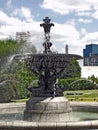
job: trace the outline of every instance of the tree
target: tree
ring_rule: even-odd
[[[22,62],[20,62],[17,67],[16,74],[16,80],[18,81],[17,84],[18,97],[16,98],[25,98],[30,97],[30,93],[27,88],[29,88],[27,87],[31,84],[29,83],[32,83],[32,81],[37,79],[38,78],[34,76],[30,70],[28,70],[26,64]]]
[[[11,80],[12,81],[17,81],[13,83],[15,84],[10,83],[10,86],[8,83],[4,84],[3,89],[2,88],[2,86],[0,90],[1,92],[2,93],[0,97],[0,101],[3,102],[7,102],[14,98],[20,98],[18,97],[23,98],[29,96],[30,94],[28,90],[26,88],[33,79],[32,75],[27,69],[25,65],[22,61],[18,61],[14,59],[13,61],[12,59],[10,64],[8,64],[8,58],[13,55],[18,54],[18,53],[21,54],[21,48],[22,48],[24,52],[29,51],[32,53],[36,53],[36,49],[34,45],[29,46],[29,43],[25,43],[24,42],[19,43],[16,41],[12,39],[7,39],[5,40],[0,40],[0,82],[4,81],[4,83],[7,79],[7,81]],[[4,90],[4,93],[2,92]],[[24,45],[26,44],[26,46]],[[2,89],[2,91],[1,90]]]
[[[61,78],[69,78],[76,77],[80,78],[81,76],[81,68],[78,62],[79,61],[77,61],[74,59],[72,59],[70,64],[69,64],[67,68],[65,68],[64,72],[62,74]]]

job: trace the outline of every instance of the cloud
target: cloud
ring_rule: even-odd
[[[7,14],[2,11],[0,11],[0,23],[4,25],[4,24],[9,25],[17,25],[21,24],[21,21],[17,18],[11,17],[7,15]]]
[[[81,28],[81,33],[80,31],[81,35],[85,36],[87,34],[87,30],[85,28]]]
[[[12,0],[8,0],[6,4],[6,5],[8,8],[12,8]]]
[[[55,13],[57,13],[61,15],[67,15],[71,13],[75,13],[75,16],[84,16],[96,19],[98,19],[98,0],[81,0],[83,1],[77,0],[53,0],[55,1],[51,0],[44,0],[41,6],[44,10],[45,9],[53,11]],[[88,23],[93,21],[90,19],[88,20],[80,20],[80,22],[83,22]]]
[[[91,16],[92,13],[89,11],[80,11],[75,14],[77,16]]]
[[[96,0],[95,1],[91,0],[81,0],[83,1],[77,0],[72,1],[74,0],[65,0],[67,1],[63,0],[54,0],[56,1],[50,0],[44,0],[41,6],[41,7],[45,9],[49,9],[53,11],[63,15],[66,14],[71,13],[69,12],[73,12],[76,11],[74,12],[87,11],[91,11],[92,7],[95,7],[97,3],[98,6],[98,1]]]
[[[65,6],[61,0],[61,2],[58,0],[55,1],[51,0],[47,1],[49,0],[44,0],[43,4],[40,6],[45,9],[49,9],[55,12],[59,13],[63,15],[64,14],[68,14],[69,12],[69,10],[65,9]]]
[[[86,23],[90,23],[94,20],[90,19],[85,19],[82,18],[78,19],[78,22]]]
[[[14,36],[15,37],[16,32],[19,31],[27,31],[27,30],[31,31],[38,32],[42,30],[39,25],[40,25],[40,23],[33,20],[33,18],[30,22],[30,18],[27,22],[27,20],[24,20],[24,21],[20,19],[17,17],[6,15],[8,14],[2,11],[0,11],[0,25],[1,23],[0,30],[0,38],[4,39],[2,38],[8,38],[8,36],[12,36],[12,37]],[[27,14],[23,8],[23,10],[25,17],[27,17],[31,18],[30,16],[32,15],[30,14],[28,10],[27,12]],[[28,16],[26,15],[29,14]]]
[[[21,11],[22,15],[26,18],[27,21],[32,22],[33,21],[30,9],[25,7],[21,7]]]
[[[79,39],[79,33],[76,28],[72,25],[68,24],[61,24],[55,23],[55,25],[52,29],[54,34],[59,34],[65,37],[66,38],[67,37],[71,38],[72,37],[76,39]]]
[[[92,42],[96,43],[97,42],[98,44],[98,32],[94,32],[92,33],[86,33],[86,34],[82,39],[83,42],[88,43],[86,42],[90,43]]]
[[[98,19],[98,8],[92,15],[93,18]]]
[[[76,24],[76,20],[74,19],[70,19],[72,20],[68,20],[66,23],[66,24],[75,26]]]
[[[14,16],[20,17],[21,18],[26,18],[24,19],[28,22],[33,22],[33,17],[29,8],[25,7],[22,6],[21,8],[17,8],[13,11],[11,15]]]

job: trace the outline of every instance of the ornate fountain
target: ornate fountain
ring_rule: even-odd
[[[61,122],[70,121],[70,118],[71,110],[69,101],[64,97],[63,96],[63,91],[65,90],[58,86],[57,81],[57,80],[61,75],[65,68],[70,65],[71,60],[74,58],[77,60],[82,58],[81,56],[73,54],[60,54],[52,52],[50,48],[51,48],[52,44],[50,41],[50,30],[53,25],[54,27],[54,25],[49,18],[50,17],[45,17],[45,19],[43,19],[43,23],[39,25],[42,27],[43,27],[44,31],[45,40],[43,44],[44,49],[43,53],[39,54],[31,54],[27,56],[26,61],[27,66],[32,72],[34,74],[38,77],[38,87],[30,86],[28,88],[29,91],[32,92],[32,96],[29,101],[27,101],[26,105],[26,109],[24,112],[24,120],[27,120],[35,122]]]
[[[27,66],[33,73],[39,77],[38,87],[30,86],[27,88],[32,92],[32,96],[29,101],[26,102],[26,109],[25,106],[25,103],[19,103],[1,104],[0,107],[0,111],[1,117],[6,116],[5,113],[9,113],[6,115],[13,115],[13,111],[15,114],[14,119],[10,120],[0,120],[0,130],[26,130],[30,129],[35,130],[46,130],[44,129],[51,130],[87,130],[87,129],[91,130],[98,129],[98,120],[88,120],[78,121],[80,120],[75,121],[76,117],[75,119],[71,114],[71,109],[69,101],[64,97],[63,96],[63,92],[64,90],[58,86],[57,81],[63,71],[70,63],[73,57],[77,60],[82,58],[81,56],[72,54],[56,54],[52,52],[50,48],[53,45],[50,41],[50,28],[55,25],[54,24],[49,22],[51,21],[47,16],[43,21],[45,22],[40,25],[44,28],[45,36],[45,42],[43,43],[44,49],[43,53],[41,54],[31,54],[17,55],[13,58],[16,60],[20,60],[21,59],[26,60]],[[76,102],[75,104],[71,103],[72,109],[77,111],[82,110],[90,111],[95,112],[94,111],[98,112],[98,105],[97,103],[91,104],[93,103],[85,103],[85,104],[81,102],[80,103]],[[23,119],[28,121],[23,121],[19,119],[17,121],[16,118],[17,118],[17,114],[22,118],[21,112],[16,114],[16,110],[18,112],[22,110],[23,111],[24,107],[25,109]]]

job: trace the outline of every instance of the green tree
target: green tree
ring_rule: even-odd
[[[12,54],[16,53],[19,48],[19,46],[17,42],[16,41],[16,40],[11,39],[7,39],[5,40],[0,40],[0,57],[4,56],[8,56]]]
[[[30,97],[30,93],[31,94],[28,90],[27,88],[31,83],[32,81],[37,79],[38,78],[34,76],[30,70],[28,70],[26,64],[22,62],[20,62],[17,67],[16,74],[17,85],[18,97],[16,98],[25,98]]]
[[[93,75],[89,76],[88,79],[92,81],[94,83],[96,83],[97,78]]]
[[[9,101],[14,98],[24,98],[30,96],[30,94],[28,90],[26,89],[30,82],[35,78],[32,77],[35,77],[31,74],[32,73],[28,71],[25,64],[21,61],[20,63],[20,61],[12,60],[12,61],[8,66],[7,62],[8,64],[8,58],[13,55],[20,53],[21,55],[21,48],[24,49],[24,45],[25,47],[29,52],[29,48],[31,53],[36,53],[36,49],[34,45],[32,45],[29,47],[29,44],[24,42],[25,41],[23,41],[19,43],[16,42],[18,41],[11,39],[7,39],[5,40],[0,40],[0,83],[5,81],[7,80],[8,81],[12,81],[9,86],[6,81],[6,85],[5,83],[2,91],[0,89],[1,93],[2,93],[0,97],[0,100],[5,102]],[[13,85],[13,80],[14,81],[17,81],[15,82],[14,83]],[[4,95],[2,92],[3,91],[4,91]],[[27,46],[25,46],[26,43]],[[24,53],[26,51],[25,49]],[[28,48],[26,48],[27,47],[28,45]],[[2,87],[1,88],[2,90]],[[2,98],[3,97],[5,98]]]
[[[74,59],[72,59],[70,64],[67,66],[62,74],[61,78],[70,78],[74,77],[72,78],[76,77],[80,78],[81,76],[81,68],[78,62],[79,61],[77,61]]]

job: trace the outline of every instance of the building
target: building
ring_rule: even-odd
[[[84,57],[83,61],[83,65],[86,66],[98,66],[98,44],[90,44],[86,45],[86,47],[87,48],[83,49],[83,59]]]
[[[26,32],[16,32],[16,39],[18,42],[23,41],[24,41],[28,42],[30,37],[30,32],[28,31]]]

